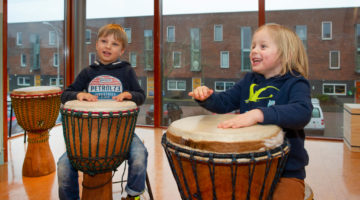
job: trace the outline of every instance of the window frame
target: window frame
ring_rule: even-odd
[[[29,86],[31,85],[30,81],[30,77],[26,76],[18,76],[17,79],[17,85],[20,86]],[[29,83],[27,85],[26,81],[27,79]]]
[[[49,86],[57,86],[56,81],[57,83],[57,77],[50,77],[49,80]],[[59,86],[57,87],[63,87],[63,82],[64,84],[63,79],[64,78],[59,78]],[[52,84],[52,83],[55,78],[55,84]]]
[[[295,27],[295,31],[298,37],[299,37],[303,44],[305,49],[307,49],[307,43],[308,39],[307,32],[307,25],[296,25]],[[299,34],[298,30],[301,31],[299,30],[304,30],[305,38],[304,38]]]
[[[25,53],[21,53],[20,56],[20,63],[21,67],[26,67],[27,66],[26,57],[27,57]]]
[[[88,62],[89,60],[89,65],[90,65],[94,62],[96,61],[96,53],[92,52],[89,52],[89,58]],[[94,56],[94,60],[95,61],[91,62],[92,58],[93,55]]]
[[[229,51],[220,51],[220,68],[225,69],[231,68],[230,67],[230,55]],[[224,60],[223,55],[226,54],[227,54],[227,60],[228,58],[227,62],[227,66],[225,65],[223,65],[223,58]]]
[[[340,55],[340,51],[338,50],[333,50],[329,51],[329,69],[340,69],[341,67],[340,62],[341,64],[340,60],[341,56]],[[333,56],[332,58],[332,53],[334,53],[337,52],[338,54],[337,58],[338,60],[338,66],[333,67],[332,65],[331,67],[332,61],[331,63]]]
[[[166,34],[167,38],[167,42],[174,42],[176,41],[175,34],[175,26],[167,26],[167,36]],[[170,29],[174,29],[173,30],[171,33]],[[173,33],[172,34],[172,35],[169,34]]]
[[[125,34],[126,32],[127,39],[129,44],[132,43],[132,29],[130,28],[124,28]]]
[[[244,26],[242,27],[241,28],[241,71],[246,72],[250,72],[252,71],[250,58],[249,58],[251,50],[252,31],[252,30],[250,26]],[[244,45],[247,44],[244,39],[248,37],[245,37],[245,30],[249,30],[249,33],[250,41],[247,43],[251,46],[247,47]],[[247,57],[249,61],[249,68],[245,68],[245,62],[244,55],[245,53],[249,55]]]
[[[55,46],[56,44],[56,35],[57,33],[55,31],[51,30],[49,32],[49,40],[48,45],[51,46]]]
[[[132,67],[136,67],[137,63],[137,56],[136,52],[132,52],[134,51],[130,52],[129,53],[129,60]],[[134,54],[135,58],[135,64],[133,63],[133,59],[132,58]]]
[[[221,24],[214,24],[214,40],[215,42],[219,42],[223,41],[223,25]],[[220,32],[218,33],[221,35],[218,35],[216,30],[218,29],[216,28],[220,28]]]
[[[217,92],[223,92],[227,90],[226,85],[226,83],[232,83],[232,87],[231,85],[232,88],[235,84],[235,82],[233,81],[215,81],[214,84],[214,91]],[[225,89],[221,90],[217,89],[217,84],[223,84],[223,88]]]
[[[53,67],[59,67],[59,55],[56,51],[54,54],[53,52]],[[57,60],[57,64],[56,62]]]
[[[91,29],[86,29],[85,32],[85,44],[91,44],[91,33],[92,33]]]
[[[173,68],[181,68],[181,59],[182,53],[179,51],[173,51],[172,56],[172,61],[173,59],[172,65],[173,63]],[[175,65],[175,54],[178,54],[179,65]]]
[[[332,21],[322,21],[322,25],[321,30],[322,30],[321,35],[322,40],[332,40]],[[328,37],[324,37],[324,26],[325,24],[329,24],[330,26],[330,34],[329,32],[330,36]]]
[[[336,96],[334,95],[342,96],[346,96],[347,92],[347,84],[341,83],[323,83],[322,86],[322,93],[327,95],[331,95]],[[333,86],[333,91],[335,92],[331,93],[327,93],[324,91],[324,87],[326,86]],[[336,93],[336,86],[343,86],[345,87],[344,92],[345,93]]]
[[[167,90],[170,91],[186,91],[186,80],[167,80]],[[181,82],[183,82],[185,86],[185,88],[183,89],[179,89],[178,86],[178,84]],[[176,88],[174,89],[175,88],[170,88],[170,82],[175,82]]]
[[[23,45],[23,41],[22,32],[17,32],[16,35],[16,45],[18,46],[22,46]]]

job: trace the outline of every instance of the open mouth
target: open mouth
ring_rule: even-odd
[[[254,58],[253,57],[252,62],[254,65],[258,64],[263,60],[259,58]]]

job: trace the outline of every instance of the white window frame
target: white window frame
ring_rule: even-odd
[[[229,51],[220,51],[220,68],[224,68],[225,69],[230,67],[229,62],[230,64],[230,56]],[[225,55],[226,53],[228,58],[227,63],[227,65],[223,65],[223,55]]]
[[[51,46],[56,45],[56,32],[54,31],[49,31],[49,45],[53,45]]]
[[[26,77],[20,76],[18,77],[17,78],[17,85],[20,86],[30,86],[30,77]],[[26,81],[27,79],[29,83],[27,85]]]
[[[175,26],[167,26],[167,42],[175,42]],[[170,29],[173,29],[173,32],[170,31]],[[171,34],[173,35],[170,35]]]
[[[322,33],[321,34],[322,40],[332,40],[332,22],[330,21],[323,21],[322,24]],[[330,24],[330,37],[324,37],[324,25],[326,24]]]
[[[18,46],[22,46],[23,44],[23,39],[22,41],[23,36],[22,38],[22,32],[17,32],[16,39],[16,45]]]
[[[91,29],[86,29],[85,36],[85,43],[87,44],[91,44]]]
[[[234,87],[235,83],[234,81],[215,81],[214,86],[215,92],[223,92],[227,90],[226,87],[226,83],[232,83]],[[222,90],[218,90],[216,86],[218,84],[223,84],[224,89]]]
[[[129,52],[129,60],[132,66],[132,67],[136,67],[137,63],[137,56],[136,52]],[[134,63],[132,58],[134,55],[135,59],[135,63]]]
[[[323,94],[332,95],[346,96],[347,92],[347,86],[346,84],[336,83],[323,83],[322,88],[322,92]],[[333,86],[333,91],[335,92],[331,93],[325,93],[324,88],[324,86]],[[345,88],[344,93],[336,93],[336,86],[344,86]]]
[[[96,53],[92,52],[89,52],[89,64],[90,66],[93,62],[91,62],[92,55],[93,57],[94,55],[94,63],[96,60]]]
[[[329,51],[329,68],[332,69],[340,69],[340,51],[336,50],[332,50],[334,51]],[[332,57],[332,53],[334,53],[337,52],[338,54],[338,66],[331,66],[331,65],[332,61],[331,63]]]
[[[173,67],[176,68],[181,68],[181,55],[182,53],[178,51],[173,51],[173,56],[172,57],[173,63]],[[176,53],[178,55],[179,59],[179,65],[175,65],[176,63],[175,64],[175,59]]]
[[[55,67],[59,67],[59,57],[58,53],[54,53],[53,56],[53,66]],[[56,62],[57,60],[57,64]]]
[[[20,58],[21,67],[26,67],[27,65],[26,58],[26,54],[22,53],[21,53]]]
[[[241,71],[248,72],[252,71],[250,59],[249,57],[251,50],[251,41],[252,37],[251,32],[252,32],[251,27],[247,26],[243,26],[245,27],[241,27]],[[249,61],[249,63],[246,63],[247,64],[249,64],[249,69],[245,68],[245,58],[245,54],[249,56],[246,56],[246,57]],[[249,31],[249,34],[244,34],[248,32],[245,31]],[[249,36],[249,40],[248,38]]]
[[[214,41],[223,41],[223,25],[221,24],[215,24],[214,27]],[[217,28],[220,28],[220,33],[219,33],[220,35],[215,34],[218,32],[216,32]]]
[[[186,81],[184,80],[168,80],[167,83],[167,89],[170,91],[186,91]],[[183,82],[185,84],[185,88],[184,89],[178,88],[178,84],[181,82]],[[176,88],[170,88],[170,82],[175,82]]]
[[[57,86],[56,82],[57,80],[56,76],[55,78],[50,78],[49,81],[49,85],[52,86]],[[63,78],[59,78],[59,86],[62,87],[63,85]],[[55,84],[51,84],[54,82],[55,82]]]
[[[128,42],[129,43],[133,42],[132,41],[132,32],[131,28],[124,28],[124,30],[127,36]]]
[[[307,49],[307,25],[296,25],[295,27],[296,31],[295,29],[297,35],[300,39],[302,42],[305,49]],[[303,30],[304,32],[303,34],[305,35],[301,35],[299,31],[300,31]]]

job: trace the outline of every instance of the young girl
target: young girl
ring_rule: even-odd
[[[240,108],[240,114],[229,120],[218,123],[218,128],[236,128],[254,125],[258,123],[263,124],[275,124],[281,127],[285,133],[285,137],[290,141],[291,148],[287,162],[284,171],[275,191],[273,197],[274,200],[283,199],[304,199],[304,189],[305,167],[308,163],[308,155],[304,147],[304,142],[305,136],[303,128],[310,121],[312,110],[309,82],[305,79],[308,74],[308,62],[305,50],[301,41],[294,32],[283,26],[276,24],[266,24],[257,29],[253,36],[252,45],[250,56],[253,72],[247,73],[244,78],[234,85],[234,87],[224,92],[216,94],[212,90],[205,86],[198,87],[188,95],[194,97],[201,106],[213,112],[220,113],[227,113]]]

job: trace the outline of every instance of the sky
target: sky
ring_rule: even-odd
[[[251,11],[256,11],[258,8],[258,0],[171,0],[163,0],[163,14],[166,15],[178,14],[201,13],[228,12]],[[64,20],[64,0],[8,0],[8,23],[39,21],[47,21]],[[153,15],[153,0],[87,0],[87,13],[86,17],[90,19],[99,18],[121,17],[138,16],[146,16]],[[266,4],[264,9],[269,10],[302,9],[346,7],[360,7],[360,0],[276,0],[265,0]]]

